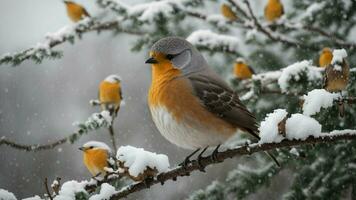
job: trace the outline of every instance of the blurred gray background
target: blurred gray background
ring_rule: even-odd
[[[31,61],[27,61],[16,67],[6,66],[0,66],[0,135],[24,144],[31,144],[51,142],[71,134],[77,128],[71,124],[77,121],[85,121],[91,113],[97,112],[98,108],[91,107],[88,102],[96,97],[99,82],[111,73],[121,75],[124,99],[126,103],[120,111],[115,123],[115,129],[118,135],[118,144],[142,147],[150,151],[168,154],[172,166],[176,165],[190,152],[179,148],[171,144],[160,135],[153,124],[146,103],[147,92],[150,82],[150,67],[144,64],[147,54],[147,50],[140,53],[130,51],[131,45],[135,38],[127,35],[120,35],[115,37],[109,32],[104,32],[99,35],[95,33],[85,34],[81,40],[77,40],[74,45],[66,44],[55,47],[64,51],[64,58],[55,60],[45,60],[40,66]],[[101,130],[82,137],[79,141],[72,145],[66,144],[52,150],[30,153],[21,151],[4,146],[0,146],[0,187],[14,193],[19,199],[44,193],[43,181],[46,177],[51,181],[58,176],[64,181],[89,179],[90,174],[82,163],[82,154],[77,148],[88,140],[98,140],[110,144],[107,130]],[[60,0],[0,0],[0,54],[18,51],[34,45],[43,39],[46,33],[55,31],[68,24],[73,23],[67,18],[64,3]],[[182,199],[187,197],[191,192],[209,185],[213,180],[225,178],[228,171],[238,164],[237,159],[232,159],[222,163],[208,168],[206,173],[195,172],[190,177],[178,178],[177,182],[168,181],[164,186],[157,185],[148,190],[142,191],[128,197],[128,199]],[[93,15],[99,12],[94,1],[77,0]],[[266,193],[272,197],[280,196],[273,190],[264,190],[264,198]],[[281,189],[281,184],[272,187]]]

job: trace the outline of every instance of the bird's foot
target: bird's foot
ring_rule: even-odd
[[[151,184],[154,179],[153,177],[146,177],[143,181],[143,182],[146,187],[146,188],[150,188],[150,182]]]
[[[179,166],[183,166],[181,167],[186,168],[187,167],[190,162],[191,164],[190,158],[194,155],[199,151],[200,151],[200,148],[197,149],[186,157],[183,162],[180,163]]]
[[[201,163],[203,158],[205,157],[202,156],[205,151],[207,150],[208,146],[204,148],[198,156],[197,159],[198,164],[199,168],[200,171],[203,172],[207,172],[205,170],[205,166]]]

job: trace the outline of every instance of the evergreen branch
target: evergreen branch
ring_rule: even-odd
[[[234,7],[235,7],[235,9],[239,12],[237,13],[241,13],[245,18],[250,19],[250,15],[249,17],[246,12],[233,0],[228,0],[229,3]]]
[[[10,63],[14,66],[21,64],[24,61],[28,59],[32,59],[39,63],[46,57],[51,58],[58,58],[62,56],[62,52],[53,50],[54,47],[66,42],[74,43],[75,37],[81,38],[82,34],[95,31],[99,32],[102,31],[107,31],[109,30],[126,33],[133,35],[142,35],[143,33],[133,31],[124,29],[120,27],[118,19],[116,20],[105,22],[98,22],[87,18],[78,23],[73,26],[68,26],[64,27],[55,33],[47,35],[45,41],[41,42],[35,46],[17,53],[11,54],[7,54],[3,55],[0,59],[0,65],[6,63]]]
[[[267,151],[276,149],[281,148],[304,145],[310,144],[327,143],[335,142],[341,140],[356,140],[356,130],[344,130],[342,131],[335,131],[328,133],[323,133],[318,137],[310,136],[304,140],[296,140],[298,139],[290,140],[284,140],[279,143],[261,143],[263,144],[256,143],[244,146],[240,146],[233,149],[229,149],[216,154],[216,160],[212,159],[212,156],[203,157],[199,160],[193,160],[185,167],[181,166],[174,168],[167,172],[158,174],[156,178],[144,180],[146,181],[131,184],[123,188],[112,196],[111,195],[110,200],[114,200],[123,198],[128,196],[129,194],[137,192],[159,183],[164,184],[166,181],[171,180],[175,181],[179,176],[189,176],[191,172],[197,171],[210,165],[216,164],[224,161],[225,159],[232,158],[239,155],[250,155],[254,153]],[[93,191],[93,186],[87,188]],[[97,188],[101,183],[96,186]],[[111,179],[107,181],[113,181]]]
[[[16,149],[21,150],[28,152],[36,152],[44,150],[48,150],[52,149],[69,141],[72,144],[76,141],[83,135],[89,133],[89,132],[97,130],[102,127],[109,127],[111,124],[111,120],[112,120],[107,111],[103,111],[100,113],[95,113],[90,116],[86,122],[78,124],[79,129],[74,133],[66,137],[51,143],[45,144],[35,144],[29,145],[18,143],[14,141],[6,139],[4,136],[0,138],[0,146],[5,145]]]

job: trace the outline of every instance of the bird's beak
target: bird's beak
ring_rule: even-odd
[[[85,149],[84,147],[79,147],[78,149],[82,151],[86,150]]]
[[[147,64],[155,64],[159,62],[155,59],[155,58],[151,57],[144,62]]]

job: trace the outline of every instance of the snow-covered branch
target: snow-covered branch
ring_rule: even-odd
[[[192,172],[201,170],[202,168],[222,162],[226,159],[244,155],[250,155],[254,153],[278,149],[279,148],[284,148],[311,144],[326,143],[330,143],[342,140],[356,140],[356,130],[342,130],[340,131],[333,131],[329,133],[322,133],[316,134],[310,133],[311,136],[300,139],[285,139],[277,143],[255,143],[225,150],[217,153],[216,159],[212,159],[211,155],[204,157],[204,156],[198,161],[197,159],[193,160],[185,167],[179,166],[159,174],[155,177],[147,179],[141,182],[135,182],[118,190],[114,190],[108,195],[108,199],[113,200],[124,198],[131,194],[148,188],[156,184],[164,184],[166,181],[171,180],[176,181],[178,177],[189,176]],[[83,189],[90,194],[94,191],[97,191],[97,188],[105,184],[105,188],[112,182],[120,178],[116,177],[113,177],[101,182],[83,182],[79,183]]]
[[[43,150],[47,150],[52,149],[60,145],[68,142],[73,143],[76,141],[83,135],[96,130],[103,127],[107,127],[107,128],[111,125],[112,121],[112,117],[108,111],[103,111],[100,113],[95,113],[90,116],[84,123],[76,123],[76,124],[79,128],[77,131],[68,136],[54,142],[46,144],[34,144],[30,145],[18,143],[14,141],[10,140],[5,137],[4,136],[0,138],[0,146],[4,145],[20,150],[31,152],[35,152]]]
[[[110,30],[113,31],[127,33],[131,35],[141,35],[142,33],[124,29],[119,25],[119,21],[115,20],[104,22],[99,22],[91,18],[87,18],[75,24],[66,26],[53,33],[48,33],[45,38],[45,40],[30,48],[17,53],[1,55],[0,60],[0,65],[7,63],[11,64],[15,66],[20,64],[27,59],[31,59],[39,63],[45,58],[58,58],[62,56],[62,52],[52,48],[66,42],[69,42],[73,44],[76,38],[81,38],[82,34],[90,32],[97,31],[97,32]]]

